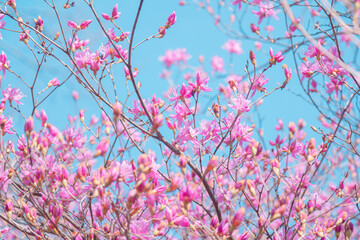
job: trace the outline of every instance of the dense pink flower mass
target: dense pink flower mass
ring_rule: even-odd
[[[344,240],[360,238],[359,204],[360,132],[360,74],[358,70],[358,17],[360,13],[358,1],[332,2],[331,9],[322,1],[216,0],[178,0],[181,9],[176,12],[168,8],[173,1],[151,1],[151,7],[141,0],[135,9],[125,1],[114,6],[104,1],[68,1],[60,6],[47,2],[37,5],[31,22],[24,13],[25,5],[21,1],[7,0],[0,8],[1,49],[0,60],[0,83],[6,77],[7,87],[1,86],[0,113],[0,238],[5,239],[145,240],[162,239],[212,239],[216,240],[285,239],[335,239]],[[184,18],[184,12],[193,7],[207,14],[189,14]],[[154,10],[164,9],[155,17],[145,17]],[[79,24],[68,18],[89,19]],[[44,20],[37,12],[50,12]],[[169,44],[176,45],[174,50],[165,49]],[[154,52],[159,56],[159,63],[152,57]],[[168,41],[174,36],[184,41]],[[127,15],[120,20],[120,10]],[[214,27],[206,26],[206,18]],[[199,54],[191,59],[190,54]]]

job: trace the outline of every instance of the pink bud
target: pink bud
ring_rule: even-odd
[[[340,225],[341,224],[347,220],[347,213],[346,211],[342,211],[338,217],[336,219],[336,226]]]
[[[83,182],[85,182],[86,177],[88,174],[87,168],[85,163],[81,163],[77,169],[77,172],[76,177],[82,181]]]
[[[217,228],[219,224],[219,220],[218,220],[217,216],[214,216],[211,218],[210,225],[212,229],[216,229]]]
[[[159,34],[158,38],[163,38],[166,33],[166,28],[163,26],[161,26],[158,30],[158,34]]]
[[[218,157],[216,156],[212,156],[208,163],[206,170],[208,172],[212,170],[217,166],[218,162]]]
[[[246,232],[240,235],[238,239],[239,240],[248,240],[249,238],[249,233],[247,230]]]
[[[257,33],[255,34],[259,34],[260,28],[254,24],[252,22],[250,26],[252,32]]]
[[[77,101],[79,99],[79,95],[77,91],[74,90],[72,93],[72,96],[75,101]]]
[[[120,17],[121,13],[119,12],[118,11],[118,4],[116,4],[113,9],[112,12],[112,19],[114,19],[114,20]]]
[[[60,82],[59,82],[58,78],[55,78],[51,80],[48,82],[48,87],[55,86],[59,85]]]
[[[4,204],[4,210],[7,212],[12,212],[13,208],[13,203],[11,199],[7,199]]]
[[[335,235],[337,239],[338,239],[342,230],[342,225],[339,225],[334,228],[335,232]]]
[[[345,225],[345,236],[346,240],[349,240],[351,236],[354,229],[353,223],[351,221],[347,221]]]
[[[80,121],[83,122],[84,122],[84,111],[82,108],[79,113]]]
[[[46,127],[45,126],[47,120],[47,116],[45,110],[42,109],[40,115],[40,116],[42,123],[42,127]]]
[[[19,40],[25,43],[26,45],[29,41],[30,36],[29,38],[30,31],[29,30],[25,30],[24,32],[20,34]]]
[[[151,131],[151,133],[154,133],[155,132],[162,126],[163,122],[164,118],[163,120],[163,115],[161,114],[157,115],[153,118],[153,123]]]
[[[68,21],[67,24],[70,28],[78,29],[77,28],[77,24],[76,23],[72,21]]]
[[[114,103],[112,107],[113,107],[113,118],[114,120],[118,119],[119,115],[120,116],[122,112],[122,106],[120,102],[118,101],[115,103]]]
[[[16,1],[14,0],[8,0],[7,4],[15,10],[16,8]]]
[[[244,217],[245,213],[245,208],[240,208],[236,213],[231,222],[231,223],[234,228],[238,227],[241,223]]]
[[[80,26],[80,29],[86,29],[92,21],[93,20],[85,20],[87,21],[83,21]]]
[[[249,55],[251,62],[255,67],[256,64],[256,57],[253,51],[251,50],[250,49]]]
[[[112,18],[110,16],[104,13],[101,14],[104,19],[106,20],[110,20]]]
[[[31,133],[34,128],[34,121],[32,116],[30,116],[25,122],[25,124],[24,129],[27,137],[29,138]]]
[[[314,210],[315,205],[313,201],[310,199],[307,204],[307,208],[309,213],[312,213]]]
[[[172,25],[176,22],[176,17],[175,12],[176,11],[172,12],[170,16],[168,18],[167,24],[171,26]]]
[[[29,209],[28,205],[24,202],[22,201],[21,205],[22,203],[22,208],[25,214],[28,214],[30,210]]]

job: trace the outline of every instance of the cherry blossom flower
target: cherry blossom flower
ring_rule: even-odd
[[[202,77],[200,73],[197,73],[196,75],[196,79],[195,83],[189,82],[189,84],[193,89],[195,91],[198,93],[201,91],[207,92],[211,92],[213,90],[206,85],[209,80],[209,77]]]
[[[87,28],[92,21],[93,20],[85,20],[87,21],[83,21],[80,25],[77,25],[76,23],[72,21],[68,21],[67,24],[70,28],[73,28],[77,30],[83,30]]]
[[[2,101],[6,101],[8,100],[11,105],[12,101],[16,102],[18,104],[22,105],[24,104],[19,101],[23,98],[23,93],[17,88],[13,88],[9,87],[7,88],[2,90],[3,97],[4,98],[0,100]]]
[[[224,44],[222,48],[229,52],[230,54],[234,54],[233,53],[238,55],[243,53],[243,51],[241,47],[241,43],[240,41],[229,39],[231,40],[229,40]]]
[[[3,51],[2,51],[0,55],[0,70],[2,70],[3,74],[4,78],[5,77],[5,73],[6,71],[9,67],[10,61],[7,61],[7,57]],[[1,85],[1,80],[0,82],[0,87]]]
[[[29,35],[30,37],[30,30],[26,30],[20,34],[19,39],[21,41],[25,43],[26,44],[27,44],[30,38]]]
[[[38,19],[34,19],[35,27],[35,29],[39,31],[40,32],[44,31],[43,30],[43,28],[44,24],[42,19],[40,15],[39,14]]]
[[[224,64],[225,66],[223,58],[219,56],[213,56],[211,59],[211,65],[213,69],[214,72],[224,72]]]
[[[250,110],[249,106],[250,100],[244,99],[246,98],[242,95],[239,95],[239,96],[231,98],[231,103],[233,104],[228,104],[229,106],[230,107],[234,109],[234,110],[238,110],[240,112],[248,112]]]
[[[278,11],[274,10],[274,7],[272,3],[260,3],[259,7],[259,11],[257,11],[253,10],[252,13],[259,16],[259,18],[258,25],[259,23],[260,25],[264,18],[271,17],[271,16],[275,18],[276,19],[278,19],[276,15]]]
[[[113,9],[112,11],[112,15],[111,17],[108,15],[104,13],[101,14],[104,19],[107,20],[113,21],[114,20],[119,18],[121,14],[122,13],[118,12],[118,4],[116,4]]]
[[[186,49],[182,48],[178,48],[180,49],[173,50],[169,50],[165,51],[165,56],[162,56],[158,59],[168,68],[170,68],[173,64],[177,65],[181,63],[186,63],[187,60],[191,57],[190,55],[186,53]]]
[[[54,86],[58,86],[60,82],[57,77],[55,78],[53,78],[53,79],[49,81],[47,86],[50,87]]]
[[[269,78],[265,78],[264,74],[259,75],[261,76],[254,76],[255,81],[250,89],[254,91],[253,92],[251,96],[252,98],[255,95],[256,91],[263,92],[267,93],[266,92],[266,88],[264,86],[269,80]]]
[[[74,40],[70,37],[69,38],[68,43],[72,52],[74,52],[80,48],[81,50],[83,46],[84,47],[88,44],[90,40],[89,39],[85,40],[81,40],[76,36],[75,35]]]
[[[0,114],[0,129],[2,133],[2,135],[5,135],[5,133],[11,134],[15,134],[16,133],[10,130],[13,126],[14,124],[11,118],[7,119],[3,114]]]
[[[280,51],[274,55],[273,50],[274,49],[270,48],[270,55],[269,64],[272,65],[276,65],[276,63],[280,63],[285,57],[284,55],[280,55],[282,54],[281,51]]]

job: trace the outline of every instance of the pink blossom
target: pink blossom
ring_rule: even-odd
[[[25,43],[26,44],[27,44],[30,38],[29,35],[30,37],[30,30],[26,30],[20,34],[19,39],[21,41]]]
[[[111,17],[108,15],[104,13],[101,14],[104,19],[107,20],[113,21],[114,20],[120,17],[121,13],[119,12],[118,11],[118,4],[116,4],[113,9],[112,11],[112,15]]]
[[[257,41],[255,41],[255,44],[254,42],[256,49],[256,50],[260,51],[262,47],[262,43]]]
[[[80,25],[77,25],[76,23],[72,21],[68,21],[67,24],[70,28],[73,28],[77,30],[83,30],[87,28],[92,21],[93,20],[85,20],[87,21],[83,21]]]
[[[200,73],[197,73],[196,75],[196,79],[195,83],[189,82],[189,84],[193,89],[195,91],[199,93],[201,91],[207,92],[211,92],[213,90],[206,85],[209,80],[209,77],[202,77]]]
[[[238,4],[238,9],[240,12],[241,8],[241,4],[242,0],[234,0],[232,3],[232,5],[234,5]]]
[[[107,32],[110,36],[111,39],[117,43],[120,41],[123,41],[129,36],[130,32],[125,32],[119,36],[116,36],[114,29],[114,26],[113,28],[108,30]]]
[[[166,27],[162,26],[160,28],[159,26],[158,33],[159,34],[158,38],[163,38],[165,36],[166,32]]]
[[[311,44],[308,48],[308,51],[304,51],[304,55],[310,58],[321,56],[321,51],[316,47],[312,45]]]
[[[172,12],[170,16],[168,17],[167,24],[171,26],[172,25],[176,22],[176,17],[175,12],[176,11]]]
[[[230,107],[234,109],[234,110],[238,110],[240,112],[248,112],[250,110],[249,105],[250,101],[246,99],[245,98],[243,95],[239,95],[239,96],[231,98],[231,103],[233,104],[228,104],[229,106]]]
[[[276,19],[278,19],[276,15],[277,13],[274,9],[274,7],[272,3],[260,3],[259,7],[259,11],[254,11],[253,9],[252,13],[259,16],[259,19],[258,24],[261,24],[262,20],[265,18],[272,16]]]
[[[211,59],[211,65],[213,69],[214,72],[224,72],[224,61],[222,57],[218,56],[213,56]]]
[[[0,114],[0,129],[2,133],[3,136],[6,133],[10,134],[14,134],[16,133],[10,130],[13,126],[14,124],[11,118],[9,119],[8,119],[2,114]]]
[[[18,104],[22,105],[24,104],[20,102],[21,98],[22,100],[23,94],[18,88],[13,88],[9,87],[7,88],[2,90],[3,97],[4,98],[0,100],[3,101],[4,101],[8,100],[10,104],[14,101]]]
[[[250,26],[251,31],[257,34],[259,34],[260,28],[253,23],[251,23]]]
[[[80,40],[76,35],[74,38],[74,42],[73,40],[70,36],[68,42],[68,43],[72,52],[74,52],[80,48],[81,50],[83,46],[84,47],[88,44],[90,40],[89,39],[85,40]]]
[[[45,127],[46,122],[48,118],[47,117],[46,113],[44,109],[42,109],[40,114],[40,118],[42,123],[42,127]]]
[[[265,27],[266,31],[270,32],[270,33],[274,31],[274,27],[271,25],[269,25]]]
[[[253,89],[253,92],[251,96],[252,98],[255,95],[256,91],[263,92],[267,93],[266,92],[266,88],[264,86],[269,80],[269,78],[265,78],[264,74],[259,75],[261,76],[254,76],[254,82],[251,88],[252,91]]]
[[[173,96],[168,99],[171,101],[175,101],[175,105],[177,104],[180,99],[183,103],[184,102],[186,98],[187,99],[191,97],[192,96],[191,91],[192,93],[192,89],[191,88],[187,86],[183,83],[180,89],[179,94],[177,93],[178,89],[177,87],[176,92],[173,88],[172,90],[172,94]]]
[[[57,86],[58,86],[60,82],[59,81],[57,77],[53,79],[48,82],[48,87]]]
[[[129,69],[128,68],[125,64],[124,66],[124,70],[126,78],[129,79],[131,78]],[[135,67],[133,72],[132,72],[133,74],[134,79],[136,77],[138,73],[138,69]]]
[[[223,49],[224,49],[230,53],[231,54],[233,53],[238,54],[238,55],[243,53],[243,51],[241,47],[241,43],[240,41],[229,39],[231,40],[229,40],[223,45]]]
[[[79,95],[77,91],[73,90],[72,95],[73,99],[76,101],[79,99]]]
[[[165,51],[165,56],[162,56],[158,59],[168,68],[170,68],[173,64],[178,65],[181,63],[186,63],[187,60],[191,57],[190,55],[186,53],[186,49],[182,48],[178,48],[180,49],[173,50],[169,50]]]
[[[85,67],[86,68],[90,63],[93,58],[95,58],[96,54],[91,52],[89,48],[86,48],[84,51],[76,52],[75,55],[76,64],[80,69]]]
[[[274,55],[273,53],[273,49],[271,47],[270,50],[270,57],[269,61],[270,65],[275,65],[276,63],[280,63],[285,57],[284,55],[280,55],[282,54],[281,51],[280,51]]]
[[[2,51],[0,55],[0,70],[4,71],[3,72],[3,76],[5,77],[5,72],[9,67],[10,61],[7,61],[7,57],[3,51]],[[1,87],[1,83],[0,85]]]

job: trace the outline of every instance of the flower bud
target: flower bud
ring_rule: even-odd
[[[238,227],[241,223],[244,217],[245,213],[245,208],[240,208],[236,213],[235,215],[231,221],[232,227],[234,228]]]
[[[346,240],[350,240],[350,238],[354,229],[353,223],[351,221],[347,221],[345,225],[345,238]]]
[[[12,218],[11,217],[13,209],[13,203],[11,199],[7,199],[4,204],[4,210],[5,210],[8,217],[8,218]]]
[[[219,224],[219,220],[218,220],[217,216],[213,216],[213,217],[210,222],[210,226],[212,230],[213,228],[213,230],[217,228]]]
[[[253,51],[251,50],[250,49],[249,55],[251,63],[255,66],[256,64],[256,57]]]
[[[25,122],[24,131],[25,129],[25,133],[27,137],[28,138],[29,138],[31,133],[34,128],[34,121],[32,116],[30,116]]]
[[[335,232],[336,239],[338,239],[342,230],[342,225],[339,225],[334,228]]]
[[[160,114],[158,115],[157,115],[153,118],[153,122],[151,131],[149,132],[153,133],[157,131],[159,127],[161,127],[163,123],[163,116],[164,115]]]
[[[15,11],[16,9],[16,1],[14,0],[8,0],[8,2],[7,2],[9,6],[13,8]]]
[[[80,120],[83,124],[84,122],[84,111],[82,108],[79,113]]]
[[[176,17],[175,12],[176,11],[172,12],[170,16],[169,16],[167,21],[167,25],[171,26],[172,25],[176,22]]]

